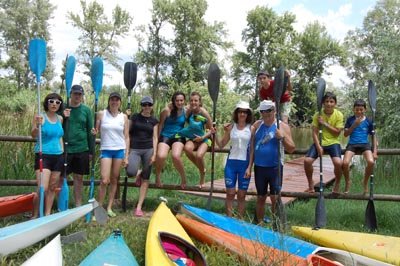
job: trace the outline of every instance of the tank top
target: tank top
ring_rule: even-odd
[[[276,137],[276,131],[277,127],[276,122],[270,126],[268,126],[263,123],[259,126],[255,133],[254,160],[254,164],[258,166],[267,167],[274,167],[278,166],[278,140]],[[284,156],[283,145],[281,145],[281,164],[283,164]]]
[[[124,131],[125,122],[123,113],[119,113],[116,117],[112,116],[110,112],[105,108],[104,113],[101,122],[101,126],[100,130],[101,134],[101,141],[100,150],[120,150],[126,148],[125,140]]]
[[[55,122],[50,121],[46,113],[41,114],[44,118],[44,122],[41,129],[42,153],[50,155],[58,155],[63,153],[63,147],[62,138],[64,134],[61,121],[58,115],[56,116],[57,118]],[[34,148],[35,153],[39,153],[39,142],[37,141]]]
[[[231,145],[229,154],[228,159],[238,160],[242,160],[244,161],[248,159],[248,155],[249,149],[248,150],[250,140],[251,138],[251,133],[250,124],[247,124],[243,129],[239,130],[236,123],[234,123],[232,129],[230,133],[230,139]]]
[[[182,129],[184,127],[185,123],[185,110],[183,110],[183,112],[178,116],[173,118],[170,116],[167,117],[164,122],[163,128],[160,134],[162,136],[168,138],[175,138],[176,133]]]

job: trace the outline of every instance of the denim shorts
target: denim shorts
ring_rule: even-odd
[[[340,157],[341,159],[341,148],[340,144],[331,144],[333,145],[326,146],[322,146],[324,153],[330,155],[330,157]],[[319,157],[315,144],[312,144],[306,155],[306,157],[310,157],[315,159]]]

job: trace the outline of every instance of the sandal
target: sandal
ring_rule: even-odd
[[[108,210],[107,213],[108,216],[111,217],[115,217],[118,215],[111,210]]]
[[[144,214],[142,210],[136,209],[134,213],[135,216],[138,217],[142,217]]]

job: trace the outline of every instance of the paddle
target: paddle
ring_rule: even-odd
[[[275,211],[276,209],[276,214],[279,220],[279,223],[273,222],[273,229],[281,231],[285,229],[287,218],[283,203],[281,197],[281,193],[280,193],[282,186],[283,180],[282,169],[283,165],[282,158],[282,140],[278,140],[278,176],[280,185],[279,190],[278,196],[276,200]],[[276,72],[274,78],[274,85],[273,90],[276,113],[277,129],[281,128],[280,127],[280,104],[281,98],[286,89],[285,85],[285,81],[284,74],[285,70],[282,65]]]
[[[377,229],[377,221],[374,204],[373,197],[373,182],[374,174],[372,173],[370,177],[370,193],[368,202],[365,215],[365,227],[372,231],[376,231]],[[373,82],[369,79],[368,86],[368,98],[370,107],[372,111],[372,123],[373,127],[372,138],[372,149],[374,149],[375,139],[375,120],[376,106],[377,92]]]
[[[131,96],[132,90],[136,83],[137,77],[137,65],[133,62],[126,62],[124,66],[124,84],[128,91],[128,104],[127,108],[130,109],[131,107]],[[122,198],[122,208],[124,212],[126,212],[126,208],[127,188],[128,176],[126,175],[125,177]]]
[[[32,39],[29,44],[29,64],[32,71],[36,75],[37,92],[38,115],[40,115],[40,108],[41,104],[40,99],[40,84],[41,76],[46,67],[46,42],[42,39]],[[44,198],[43,173],[43,169],[42,146],[41,123],[39,123],[38,128],[38,133],[39,155],[39,168],[40,174],[39,187],[40,185],[39,192],[39,216],[41,217],[45,214],[43,213],[44,205]]]
[[[90,70],[92,86],[95,94],[95,101],[94,108],[95,106],[94,117],[94,125],[96,124],[96,120],[98,101],[99,95],[101,91],[102,87],[103,79],[103,62],[102,58],[98,57],[96,57],[92,60],[91,71]],[[92,199],[94,196],[94,185],[95,163],[95,149],[93,149],[92,162],[90,182],[89,199]],[[89,212],[86,216],[86,222],[90,222],[91,216],[91,212]],[[93,147],[95,147],[95,142],[96,138],[94,136],[93,138]],[[96,216],[96,221],[100,223],[97,217]],[[96,213],[96,209],[100,209],[96,207],[95,211]],[[104,212],[106,211],[103,208]],[[101,207],[102,210],[102,206],[98,206]]]
[[[64,117],[65,121],[64,144],[64,164],[63,179],[63,183],[58,198],[58,207],[59,211],[63,211],[68,209],[69,199],[69,187],[67,181],[68,151],[67,152],[68,146],[68,132],[69,128],[68,117]],[[76,62],[75,57],[71,56],[67,56],[65,71],[66,97],[67,101],[66,102],[66,107],[69,108],[69,98],[75,70]]]
[[[215,126],[216,112],[216,105],[218,97],[220,84],[220,77],[221,73],[219,68],[217,64],[213,63],[209,65],[208,74],[208,91],[211,98],[213,102],[213,127]],[[209,197],[207,203],[207,209],[210,210],[213,190],[214,184],[214,172],[215,150],[215,134],[213,134],[212,137],[212,143],[211,150],[212,148],[211,167],[211,184]]]
[[[319,194],[316,206],[315,215],[315,228],[320,228],[325,226],[327,221],[325,205],[323,193],[323,172],[322,155],[319,156],[320,166],[320,175]],[[317,86],[316,95],[317,93],[317,106],[319,114],[320,115],[321,115],[322,103],[325,92],[326,84],[325,80],[323,78],[319,78]],[[319,125],[319,142],[322,147],[322,125]]]

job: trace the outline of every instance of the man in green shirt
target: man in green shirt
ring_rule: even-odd
[[[82,204],[83,176],[89,174],[89,168],[90,160],[93,155],[94,150],[93,143],[93,136],[91,133],[93,126],[93,116],[90,108],[82,103],[84,91],[81,85],[75,85],[71,87],[71,92],[69,106],[64,112],[64,116],[68,118],[68,129],[65,135],[68,143],[67,148],[67,174],[73,173],[75,206],[79,206]]]

